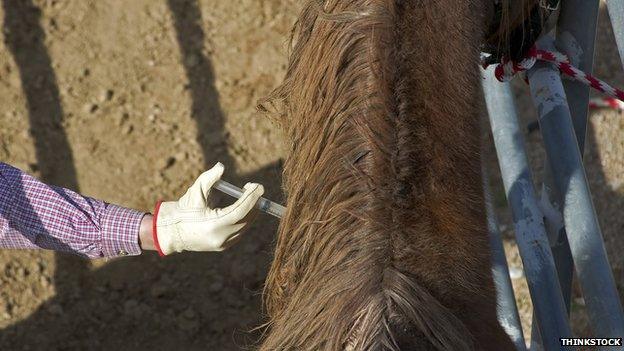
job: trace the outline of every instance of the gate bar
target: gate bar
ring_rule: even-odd
[[[574,66],[589,74],[593,74],[596,30],[600,4],[600,0],[564,0],[562,6],[557,25],[557,36],[555,42],[557,49],[566,55]],[[553,209],[559,211],[554,218],[546,218],[547,229],[553,229],[548,233],[558,271],[565,302],[569,313],[571,294],[571,288],[574,266],[566,232],[563,226],[562,208],[565,198],[557,191],[547,159],[545,168],[546,174],[543,187],[542,200],[542,206],[547,205],[548,198]],[[586,85],[574,80],[563,80],[563,86],[567,97],[573,125],[580,154],[582,159],[584,154],[588,117],[590,88]],[[585,25],[578,26],[579,22]]]
[[[488,225],[489,239],[492,256],[492,272],[495,284],[497,295],[497,315],[500,324],[510,337],[515,345],[517,351],[526,351],[526,346],[511,280],[508,267],[498,220],[496,214],[492,201],[489,171],[483,160],[482,169],[484,190]]]
[[[599,0],[563,0],[557,24],[557,36],[555,44],[557,49],[568,56],[572,64],[584,71],[591,74],[593,70],[595,36],[600,3]],[[540,204],[545,216],[545,223],[568,315],[570,311],[571,294],[574,265],[563,220],[562,209],[564,200],[554,183],[553,176],[548,165],[548,160],[545,160],[545,171],[541,194]],[[589,87],[576,81],[564,79],[563,84],[566,95],[569,99],[569,105],[578,145],[582,158],[586,139],[589,98]],[[533,340],[540,341],[539,336],[535,332],[532,336],[532,349],[537,349]],[[585,24],[579,27],[578,23]]]
[[[483,84],[485,99],[503,180],[513,217],[516,237],[536,315],[539,322],[539,329],[544,341],[545,351],[560,350],[559,338],[572,336],[566,316],[566,311],[558,280],[554,262],[546,234],[542,214],[537,204],[531,173],[528,164],[523,137],[518,122],[511,90],[509,84],[497,82],[492,66],[484,72]]]
[[[527,72],[532,97],[538,111],[540,128],[554,181],[560,193],[564,195],[564,203],[563,214],[570,246],[592,324],[597,337],[621,337],[624,333],[624,317],[615,284],[606,255],[601,233],[593,205],[568,106],[559,71],[550,63],[538,62]],[[553,38],[545,35],[538,43],[538,47],[548,50],[554,50]],[[543,334],[544,328],[540,328],[544,342],[548,342],[547,336]]]
[[[596,30],[600,0],[562,0],[561,9],[557,26],[555,45],[557,49],[568,57],[572,65],[589,74],[593,74],[594,53]],[[563,84],[571,114],[576,137],[582,157],[584,149],[586,134],[590,87],[580,82],[569,79],[564,79]]]
[[[621,62],[622,60],[622,65],[624,68],[624,0],[607,0],[608,11],[610,16],[614,34],[619,52]]]

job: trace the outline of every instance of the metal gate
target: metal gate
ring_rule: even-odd
[[[624,338],[624,315],[612,273],[607,258],[602,235],[595,212],[582,160],[587,126],[589,98],[589,87],[574,81],[562,80],[558,68],[550,63],[538,62],[526,72],[547,156],[546,171],[539,200],[536,193],[526,154],[522,129],[520,128],[510,86],[495,79],[492,68],[483,71],[483,89],[506,194],[513,217],[516,240],[524,267],[534,310],[531,350],[561,350],[560,338],[572,337],[569,321],[570,303],[573,269],[577,275],[586,304],[594,337]],[[594,53],[594,43],[600,0],[562,0],[555,36],[546,35],[537,42],[537,48],[559,51],[567,55],[573,65],[586,72],[592,72]],[[511,336],[518,350],[526,350],[524,339],[500,235],[492,206],[488,210],[494,264],[493,270],[498,292],[500,322]],[[624,66],[624,0],[606,0],[621,60]]]

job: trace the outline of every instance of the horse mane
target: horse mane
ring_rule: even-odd
[[[480,112],[477,62],[479,46],[484,32],[484,8],[478,1],[308,0],[293,30],[294,45],[285,81],[259,107],[278,121],[290,142],[290,151],[284,167],[284,186],[287,193],[287,210],[279,229],[274,258],[264,290],[268,322],[260,350],[474,350],[482,335],[501,328],[497,324],[480,174],[478,117]]]
[[[500,0],[500,6],[501,12],[498,18],[496,14],[491,14],[493,18],[497,18],[496,22],[491,24],[484,41],[488,47],[503,56],[508,58],[515,55],[522,54],[511,49],[512,45],[518,46],[519,43],[513,41],[528,41],[529,33],[536,29],[531,27],[537,25],[534,23],[525,23],[531,12],[535,7],[540,6],[539,0]],[[523,51],[529,49],[531,45],[527,44],[522,46]],[[511,35],[515,31],[523,34],[521,35]],[[544,24],[545,18],[541,17],[542,24]]]

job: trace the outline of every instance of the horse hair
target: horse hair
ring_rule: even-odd
[[[495,291],[493,286],[480,167],[480,90],[478,69],[479,45],[485,32],[485,1],[417,0],[307,0],[293,32],[293,47],[285,80],[259,107],[274,117],[285,131],[291,147],[283,172],[288,208],[279,229],[274,258],[265,287],[265,306],[269,317],[260,350],[513,350],[511,342],[497,322]]]

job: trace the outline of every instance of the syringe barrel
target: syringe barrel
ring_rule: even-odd
[[[267,199],[261,196],[255,207],[262,211],[272,215],[279,218],[282,218],[285,212],[285,208],[281,205]],[[220,191],[237,199],[241,197],[244,190],[232,184],[222,180],[219,180],[214,186],[214,188]]]

